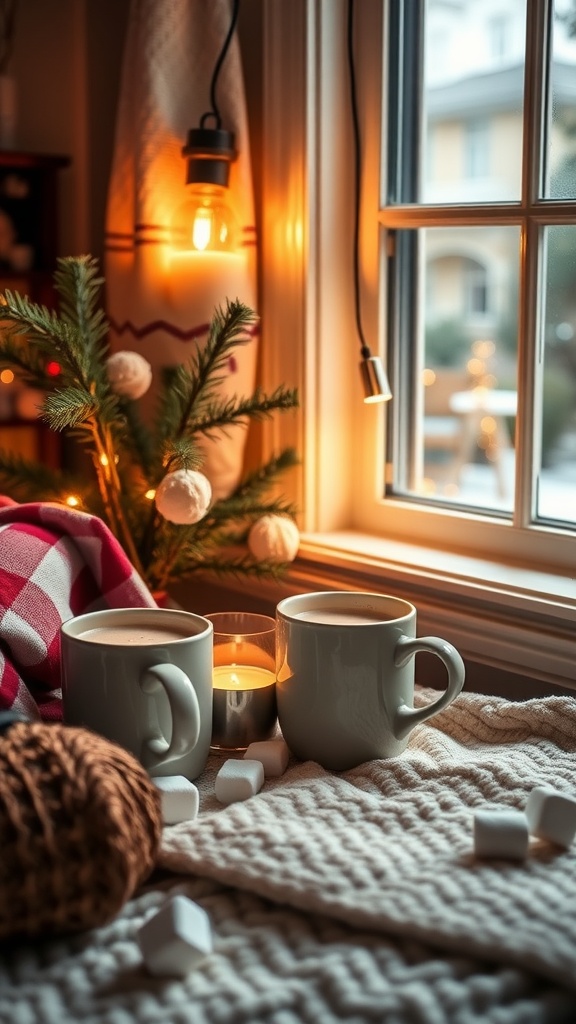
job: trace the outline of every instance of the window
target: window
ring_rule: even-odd
[[[303,588],[355,585],[400,593],[419,604],[425,629],[447,636],[470,656],[557,682],[574,682],[576,590],[576,368],[576,309],[570,300],[576,289],[576,165],[576,98],[569,91],[576,74],[576,34],[569,34],[571,5],[531,0],[528,23],[525,0],[507,0],[511,59],[496,67],[491,54],[473,44],[480,36],[477,21],[503,4],[363,1],[356,2],[356,49],[362,144],[361,294],[365,333],[386,360],[394,397],[387,407],[363,406],[359,381],[351,270],[353,169],[346,49],[347,0],[269,0],[265,6],[265,79],[262,319],[265,381],[289,381],[299,386],[302,409],[291,427],[270,425],[266,441],[272,448],[291,440],[303,455],[293,497],[301,510],[304,544],[294,580]],[[488,175],[468,179],[463,158],[464,124],[479,119],[488,125],[491,142]],[[432,41],[442,27],[445,41],[443,63],[433,62]]]
[[[426,41],[440,15],[445,23],[451,12],[441,0],[422,0],[417,33],[414,29],[414,5],[389,5],[386,35],[383,134],[388,159],[378,220],[388,240],[388,282],[386,334],[391,341],[389,357],[397,397],[389,422],[387,497],[475,512],[509,520],[511,528],[576,534],[576,293],[576,178],[569,180],[576,164],[573,126],[576,122],[576,93],[566,88],[568,73],[576,77],[576,40],[561,3],[533,3],[528,24],[526,0],[509,4],[526,45],[520,71],[507,80],[476,52],[469,68],[462,57],[482,16],[482,7],[471,0],[453,6],[449,32],[454,56],[430,74],[432,55]],[[422,371],[447,367],[469,373],[469,383],[449,397],[447,408],[458,422],[461,439],[450,462],[429,463],[423,426]],[[459,126],[480,154],[503,120],[508,124],[509,136],[501,135],[502,163],[511,168],[510,197],[504,202],[497,183],[489,195],[471,194],[460,203],[440,198],[439,179],[450,180],[457,197],[461,196],[459,177],[473,176],[471,163],[461,168],[449,143]],[[442,133],[446,141],[444,159],[431,163],[426,152],[433,116],[435,142]],[[482,79],[483,121],[469,119],[478,106],[477,80]],[[434,308],[418,311],[422,293],[434,297]],[[536,553],[524,553],[533,562]]]

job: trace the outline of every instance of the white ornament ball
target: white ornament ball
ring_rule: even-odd
[[[133,400],[140,398],[148,391],[152,381],[152,368],[149,362],[137,352],[129,351],[119,351],[110,356],[106,361],[106,367],[109,384],[114,394]]]
[[[200,521],[205,515],[209,509],[212,497],[212,491],[210,483],[205,475],[197,471],[192,470],[180,469],[167,474],[160,483],[156,491],[155,500],[156,506],[160,514],[168,521],[181,525],[189,525]]]
[[[298,552],[300,540],[299,530],[295,522],[286,516],[270,514],[262,517],[254,523],[250,529],[248,537],[248,548],[257,561],[290,562],[295,558]]]

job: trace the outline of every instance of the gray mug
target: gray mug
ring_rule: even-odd
[[[451,644],[438,637],[416,637],[416,607],[403,599],[370,593],[337,591],[304,594],[284,599],[277,605],[277,703],[279,724],[286,742],[293,754],[302,760],[313,760],[330,770],[346,770],[371,759],[394,757],[402,752],[414,727],[442,710],[458,696],[464,684],[465,670],[461,656]],[[439,657],[446,667],[448,678],[446,689],[438,699],[424,707],[414,709],[414,655],[420,651],[430,652]]]
[[[61,630],[62,692],[64,723],[89,728],[130,751],[153,776],[182,775],[191,780],[197,778],[205,767],[209,751],[212,722],[212,680],[213,624],[201,616],[181,610],[140,608],[102,610],[77,616],[63,623]]]

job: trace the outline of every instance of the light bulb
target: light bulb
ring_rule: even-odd
[[[175,251],[194,252],[235,252],[238,244],[238,225],[234,214],[227,201],[227,191],[226,187],[210,184],[197,184],[188,188],[188,194],[186,199],[176,212],[172,224],[171,242]]]
[[[235,215],[229,203],[228,185],[230,165],[237,157],[233,133],[218,129],[209,129],[201,127],[189,131],[186,145],[182,151],[187,160],[187,177],[186,198],[174,215],[171,228],[171,242],[175,252],[234,252],[238,246],[239,230]]]

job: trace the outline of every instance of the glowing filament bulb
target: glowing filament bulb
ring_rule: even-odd
[[[151,501],[152,500],[154,499],[156,493],[155,489],[150,489],[145,492],[145,498]]]
[[[207,248],[210,242],[213,230],[213,218],[212,211],[207,208],[199,208],[194,219],[192,234],[192,238],[193,246],[196,250],[203,251]]]
[[[77,507],[80,503],[79,499],[75,495],[70,495],[65,499],[65,503],[72,508]]]

